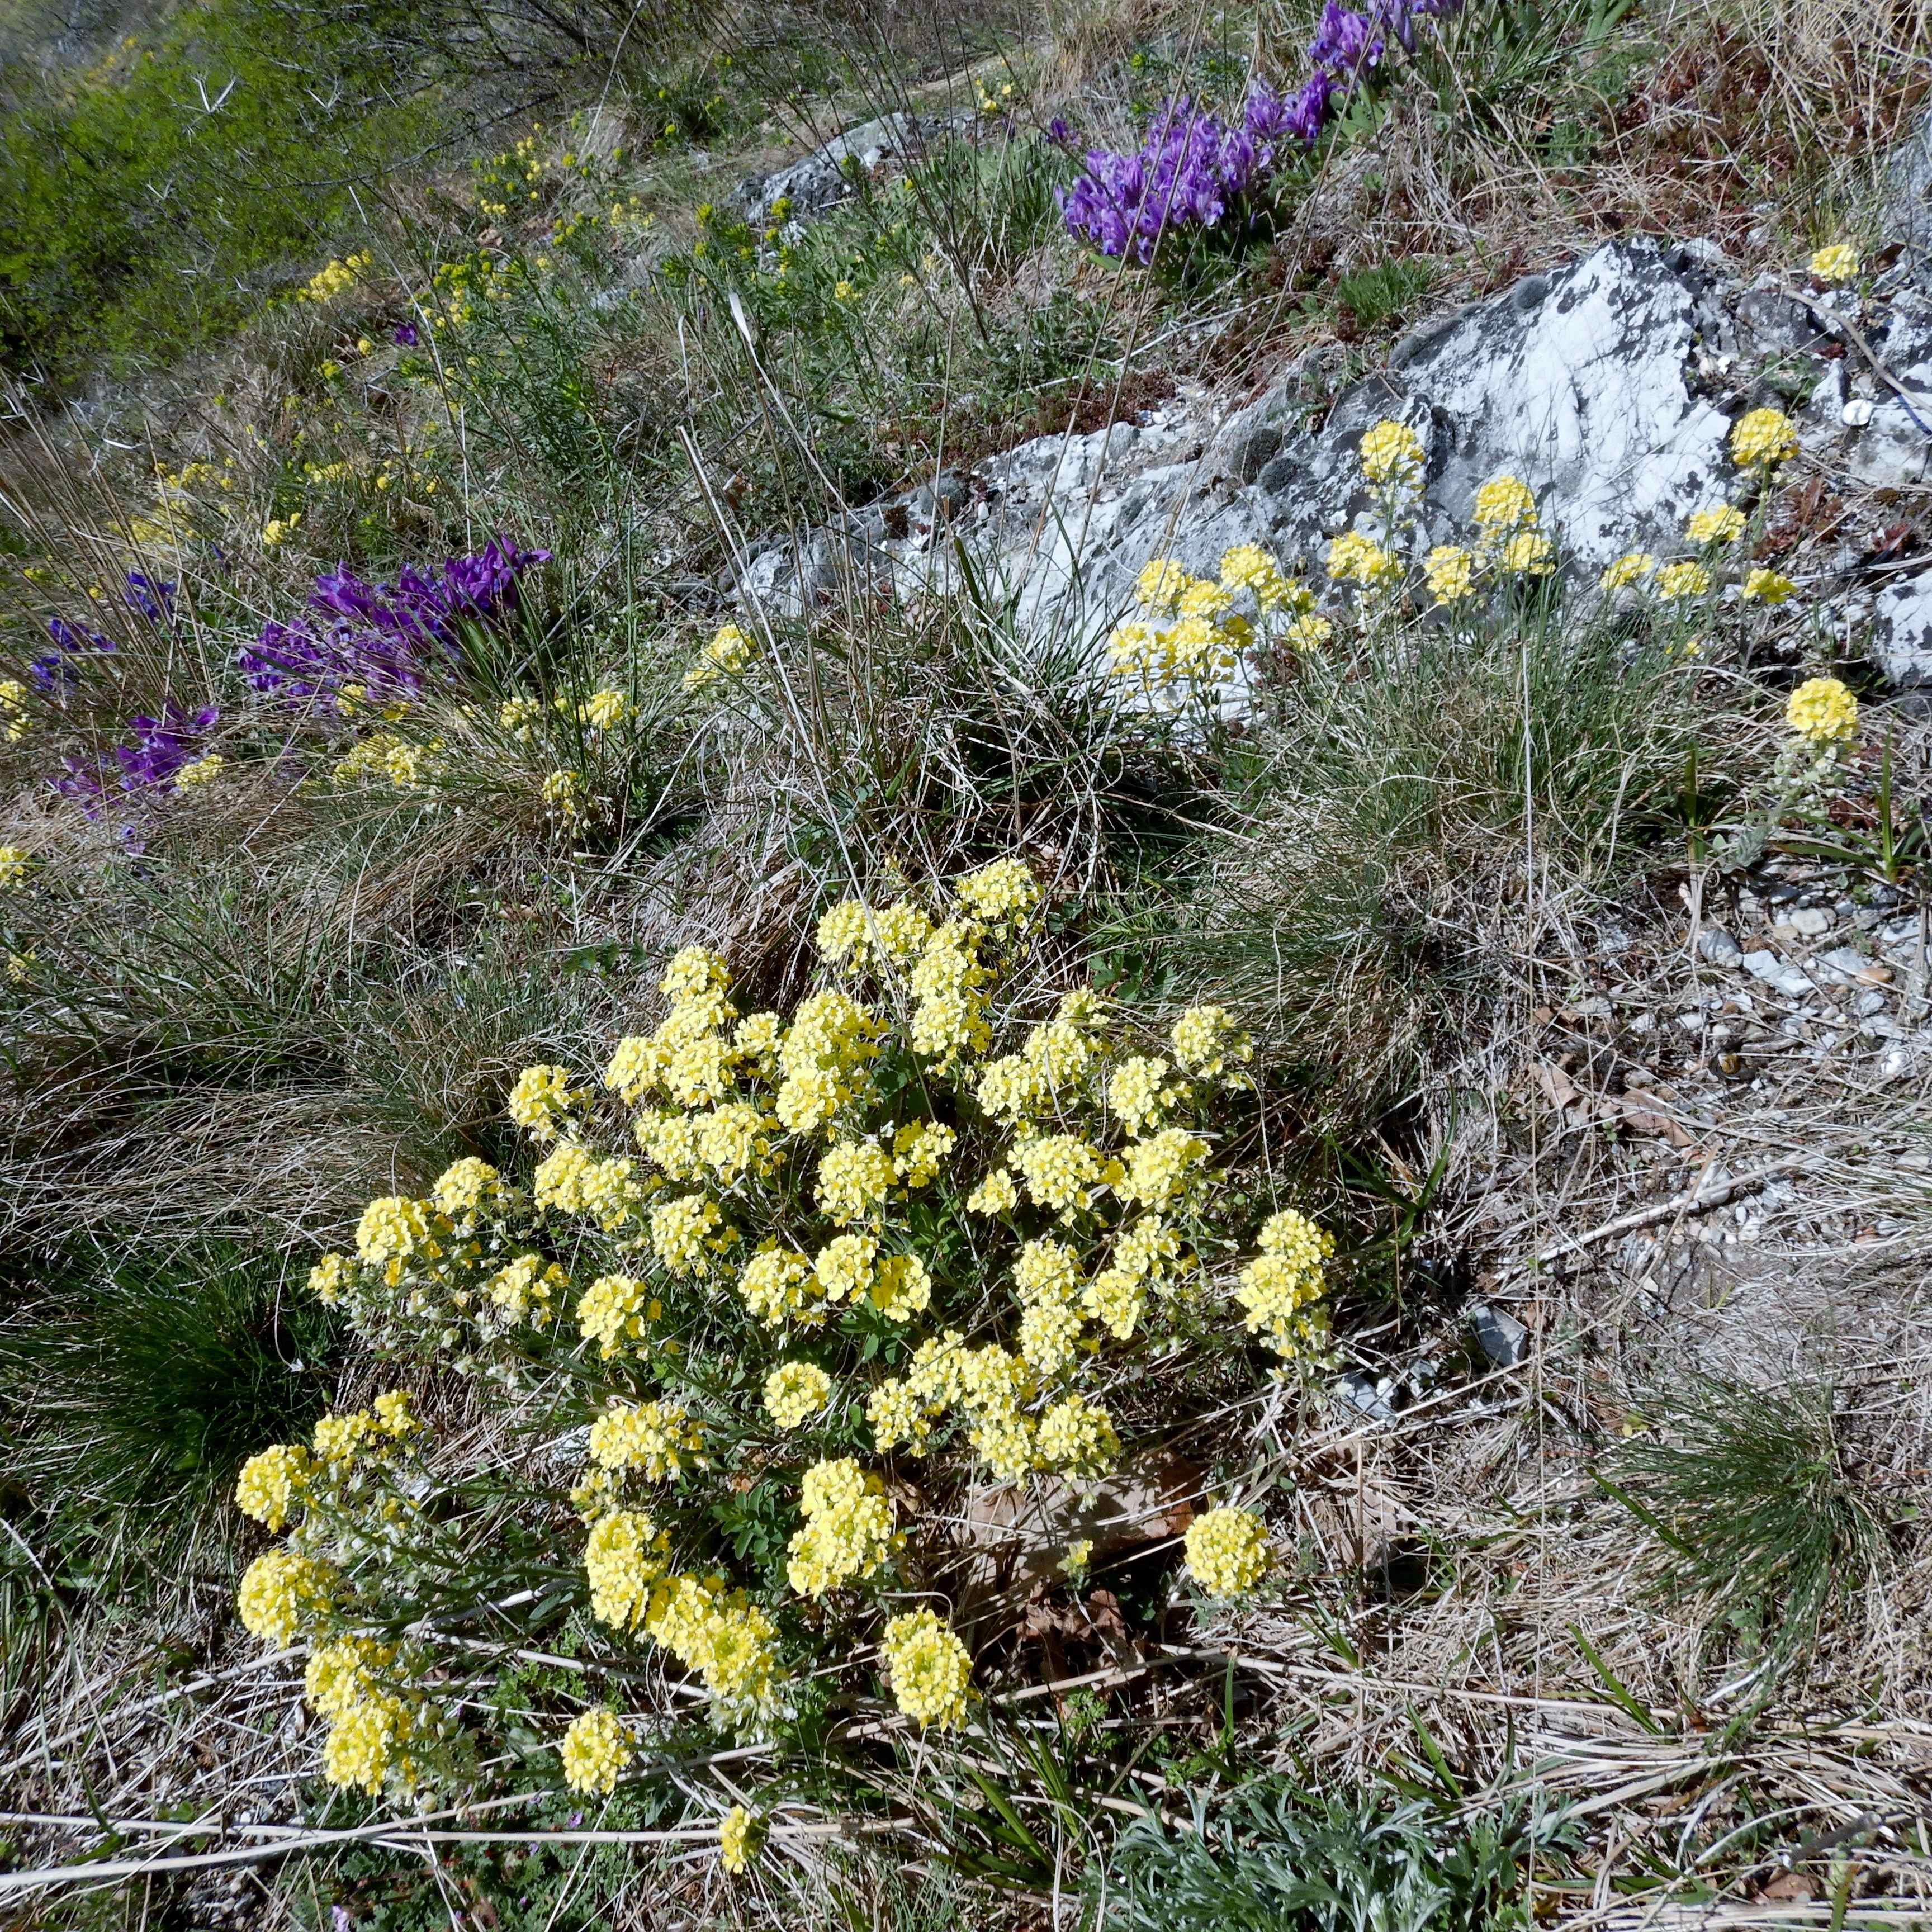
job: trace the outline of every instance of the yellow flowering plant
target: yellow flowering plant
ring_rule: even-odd
[[[1329,1236],[1294,1210],[1258,1216],[1216,1163],[1221,1120],[1247,1078],[1248,1040],[1225,1009],[1192,1007],[1157,1036],[1077,988],[1030,1021],[1010,1019],[995,1002],[1042,928],[1042,890],[1024,862],[1001,858],[953,880],[943,894],[833,905],[818,926],[821,974],[786,1014],[746,1010],[724,959],[694,946],[669,962],[658,1024],[614,1042],[596,1082],[556,1062],[530,1066],[512,1082],[506,1110],[530,1148],[514,1176],[474,1156],[453,1163],[422,1196],[380,1196],[361,1216],[354,1250],[323,1256],[310,1281],[382,1352],[452,1368],[545,1420],[544,1454],[512,1456],[494,1482],[472,1468],[433,1475],[442,1453],[400,1390],[318,1424],[311,1444],[268,1445],[244,1469],[237,1500],[278,1541],[244,1585],[244,1618],[268,1641],[394,1645],[358,1700],[352,1737],[356,1782],[421,1780],[462,1757],[434,1683],[466,1660],[442,1650],[426,1605],[526,1600],[526,1641],[568,1617],[594,1658],[652,1652],[690,1677],[711,1726],[736,1736],[777,1733],[872,1654],[901,1712],[935,1731],[968,1721],[973,1662],[962,1636],[932,1609],[886,1619],[881,1596],[928,1580],[952,1533],[921,1498],[962,1482],[1094,1484],[1167,1426],[1136,1394],[1148,1356],[1255,1345],[1258,1368],[1325,1360]],[[628,1772],[632,1736],[588,1684],[589,1708],[551,1740],[562,1780],[600,1793]]]

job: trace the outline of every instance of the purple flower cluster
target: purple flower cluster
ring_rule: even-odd
[[[242,648],[238,662],[254,688],[294,700],[334,694],[352,683],[389,702],[415,695],[437,668],[454,662],[461,620],[487,621],[513,607],[520,573],[550,560],[546,550],[520,550],[494,538],[481,553],[448,559],[434,577],[406,567],[393,585],[370,585],[344,567],[320,575],[308,604],[322,621],[306,617],[290,624],[268,621],[256,643]]]
[[[134,742],[112,747],[113,766],[93,770],[70,755],[64,760],[64,776],[54,781],[55,788],[64,795],[85,801],[92,817],[106,788],[106,778],[114,776],[124,792],[172,790],[177,772],[201,754],[194,740],[202,738],[220,721],[218,709],[207,706],[190,713],[171,702],[163,706],[160,716],[137,716],[129,722]]]
[[[1238,229],[1248,226],[1252,199],[1271,177],[1279,153],[1289,143],[1310,148],[1368,73],[1379,64],[1390,37],[1412,51],[1416,17],[1452,14],[1462,0],[1372,0],[1369,13],[1328,0],[1308,53],[1312,70],[1300,88],[1285,96],[1257,82],[1245,98],[1238,124],[1228,125],[1184,96],[1161,104],[1138,153],[1094,148],[1085,154],[1086,172],[1055,196],[1070,232],[1085,236],[1104,254],[1149,262],[1161,235],[1173,224],[1216,230],[1234,215]],[[1048,130],[1050,140],[1070,147],[1071,132],[1058,119]]]
[[[117,648],[112,639],[100,632],[82,628],[58,615],[48,620],[46,628],[56,649],[32,659],[28,666],[29,676],[44,690],[72,687],[80,675],[71,658],[89,652],[112,652]],[[170,620],[173,582],[154,579],[140,572],[125,572],[125,599],[140,617],[158,626]]]

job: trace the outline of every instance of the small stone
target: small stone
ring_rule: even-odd
[[[1856,1011],[1861,1018],[1868,1019],[1886,1011],[1887,1005],[1886,997],[1882,993],[1874,989],[1859,996],[1856,1005]]]
[[[1523,1324],[1505,1311],[1484,1301],[1472,1304],[1468,1311],[1472,1332],[1489,1360],[1499,1366],[1514,1366],[1523,1357],[1528,1331]]]
[[[1791,915],[1789,922],[1798,934],[1808,938],[1817,938],[1829,931],[1833,922],[1832,914],[1822,908],[1814,908],[1798,909]]]
[[[1855,398],[1845,403],[1840,412],[1841,422],[1847,427],[1858,428],[1864,427],[1871,422],[1876,406],[1871,398]]]
[[[1696,949],[1702,958],[1714,965],[1726,968],[1735,966],[1742,957],[1742,949],[1736,940],[1720,927],[1706,927],[1699,934]]]

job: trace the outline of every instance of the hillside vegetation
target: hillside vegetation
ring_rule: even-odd
[[[1932,490],[1852,438],[1928,393],[1932,261],[1899,209],[1932,78],[1918,0],[1484,0],[1201,6],[1159,0],[198,2],[160,14],[13,22],[0,124],[0,1916],[34,1928],[1306,1928],[1915,1924],[1931,1910],[1926,1669],[1931,726],[1874,612],[1920,581]],[[1596,559],[1546,476],[1493,468],[1449,515],[1436,494],[1463,426],[1366,379],[1418,365],[1444,316],[1532,314],[1565,266],[1609,244],[1626,271],[1797,318],[1750,366],[1685,322],[1684,382],[1712,456],[1672,547]],[[1161,488],[1222,508],[1346,500],[1314,543],[1192,541]]]

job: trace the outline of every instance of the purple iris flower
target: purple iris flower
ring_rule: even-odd
[[[48,634],[61,650],[70,652],[90,650],[112,652],[116,648],[112,640],[100,632],[82,631],[58,615],[47,620]]]
[[[405,322],[398,325],[392,332],[392,340],[398,346],[405,348],[412,348],[417,346],[419,338],[418,330],[413,323]]]
[[[1340,4],[1339,0],[1327,0],[1315,37],[1308,47],[1308,58],[1316,68],[1327,70],[1339,80],[1352,80],[1378,63],[1384,50],[1384,40],[1375,32],[1375,23],[1366,16]]]
[[[190,714],[171,702],[164,706],[159,718],[140,715],[129,721],[135,743],[113,747],[113,757],[121,768],[120,784],[124,790],[172,788],[176,773],[198,754],[190,740],[202,736],[220,719],[218,709],[208,706]]]
[[[138,571],[125,573],[128,599],[130,604],[150,622],[158,624],[165,622],[170,616],[171,601],[176,586],[172,580],[158,580]]]
[[[238,664],[254,688],[295,700],[334,694],[346,685],[358,684],[386,700],[406,699],[420,691],[430,675],[455,662],[462,621],[490,622],[514,607],[518,578],[525,571],[550,560],[547,550],[521,550],[494,538],[480,553],[447,559],[437,574],[426,574],[406,566],[391,585],[370,584],[344,566],[318,576],[308,606],[323,621],[268,622],[257,640],[239,652]]]

